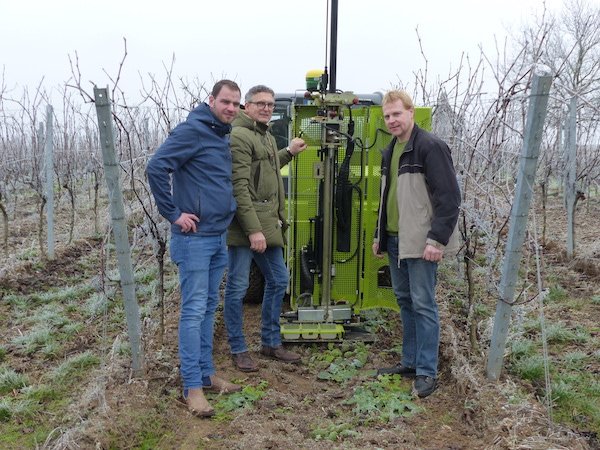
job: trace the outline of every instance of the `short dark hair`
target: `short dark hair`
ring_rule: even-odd
[[[240,96],[241,95],[241,91],[238,85],[233,81],[225,79],[218,81],[214,86],[211,93],[212,97],[215,98],[217,97],[223,87],[226,86],[231,90],[240,92]]]
[[[259,93],[265,92],[270,94],[274,96],[274,91],[270,88],[264,85],[258,85],[249,89],[245,96],[245,102],[247,103],[251,101],[253,96]]]

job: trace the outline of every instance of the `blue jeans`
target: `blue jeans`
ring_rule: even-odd
[[[265,279],[265,284],[262,305],[262,317],[261,345],[273,347],[281,345],[280,317],[284,295],[288,285],[289,275],[283,259],[283,249],[279,247],[268,247],[264,253],[258,253],[245,246],[228,246],[228,271],[224,302],[224,317],[227,335],[232,355],[248,351],[242,329],[243,321],[242,306],[249,284],[249,276],[252,259],[254,259],[261,271]]]
[[[410,258],[398,260],[398,237],[388,237],[387,243],[392,285],[399,306],[403,330],[402,358],[401,362],[405,367],[416,368],[416,374],[437,378],[438,354],[440,335],[440,324],[437,304],[435,300],[435,288],[437,281],[437,271],[438,263],[418,258]]]
[[[203,388],[202,379],[215,373],[212,355],[213,351],[213,332],[215,312],[219,303],[219,289],[227,262],[226,247],[226,232],[221,235],[201,237],[172,234],[170,246],[171,259],[178,266],[182,301],[179,328],[179,346],[180,368],[184,389]]]

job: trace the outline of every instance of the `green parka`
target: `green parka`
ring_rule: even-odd
[[[268,246],[284,247],[284,235],[287,225],[285,214],[285,194],[280,169],[292,159],[292,155],[285,149],[278,150],[275,139],[269,131],[269,125],[255,121],[241,110],[233,123],[231,135],[231,149],[233,164],[233,174],[232,178],[234,194],[237,204],[236,212],[228,231],[227,246],[250,246],[248,235],[260,231],[264,234]]]

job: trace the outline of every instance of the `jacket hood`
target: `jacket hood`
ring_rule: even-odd
[[[253,119],[240,109],[237,116],[234,120],[232,124],[234,126],[241,126],[255,132],[257,132],[262,135],[265,135],[269,128],[269,125],[258,122]]]
[[[230,133],[232,127],[231,125],[222,123],[214,114],[211,110],[208,104],[203,103],[191,111],[189,115],[187,120],[197,120],[201,122],[213,130],[218,136],[222,137]]]

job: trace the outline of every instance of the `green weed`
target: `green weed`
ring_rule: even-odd
[[[360,436],[360,433],[352,429],[355,426],[350,422],[338,424],[328,421],[325,426],[320,426],[311,430],[310,436],[317,440],[322,440],[337,441],[341,439]]]
[[[400,375],[386,376],[379,376],[376,381],[366,383],[355,388],[353,397],[343,402],[343,404],[354,405],[353,411],[358,415],[366,417],[366,421],[378,420],[384,422],[388,422],[399,417],[409,417],[422,410],[422,408],[414,403],[410,391],[410,387],[403,387]]]
[[[376,310],[376,309],[361,311],[364,320],[363,327],[368,333],[382,333],[389,332],[396,327],[398,312],[387,309]]]
[[[252,409],[257,401],[268,393],[268,382],[262,379],[257,386],[250,385],[246,385],[241,391],[232,393],[227,395],[220,395],[217,397],[218,401],[214,405],[216,412],[214,420],[221,421],[226,421],[231,419],[231,415],[229,413],[238,409]]]
[[[311,357],[310,362],[317,370],[321,368],[327,368],[323,370],[317,375],[318,379],[333,381],[340,383],[346,382],[359,373],[366,363],[369,353],[369,347],[364,343],[353,344],[346,342],[338,346],[333,343],[329,343],[327,351],[315,352]]]

